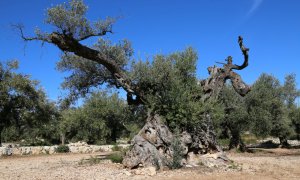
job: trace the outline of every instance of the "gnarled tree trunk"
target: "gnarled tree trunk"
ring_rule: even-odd
[[[174,138],[178,138],[181,144],[182,152],[182,159],[181,161],[182,165],[186,164],[186,158],[189,153],[192,152],[196,154],[202,154],[211,153],[222,152],[222,149],[218,146],[215,133],[213,129],[212,123],[209,115],[203,115],[204,121],[200,126],[195,128],[191,134],[185,131],[180,133],[178,137],[175,136],[166,125],[162,123],[161,117],[157,114],[153,114],[149,113],[146,124],[144,126],[136,136],[131,140],[132,147],[125,157],[123,161],[124,166],[128,168],[134,168],[140,166],[156,166],[157,168],[161,168],[169,165],[172,160],[174,150],[172,144],[174,142]]]

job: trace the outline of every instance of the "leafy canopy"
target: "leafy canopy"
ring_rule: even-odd
[[[55,105],[47,100],[46,96],[42,89],[38,85],[38,81],[31,80],[29,76],[15,72],[18,67],[18,61],[9,61],[7,62],[0,62],[0,115],[1,119],[0,124],[0,134],[2,133],[2,129],[6,131],[5,138],[7,139],[14,138],[13,140],[24,138],[24,139],[31,138],[42,138],[49,135],[51,133],[48,133],[51,125],[46,123],[56,120],[57,113]]]
[[[288,119],[288,115],[286,107],[284,103],[282,87],[278,79],[273,76],[265,74],[262,74],[257,81],[253,84],[252,90],[246,98],[247,108],[249,113],[249,117],[254,123],[253,127],[253,131],[256,135],[261,136],[273,135],[273,136],[281,138],[287,138],[291,131],[289,124],[290,124],[290,120]]]
[[[105,35],[106,32],[112,32],[112,25],[115,21],[115,19],[109,17],[104,20],[99,20],[95,22],[89,21],[86,17],[86,15],[88,8],[83,2],[82,0],[72,0],[67,3],[60,4],[47,10],[47,14],[46,23],[50,24],[57,28],[57,32],[62,33],[67,35],[71,35],[78,40],[82,40],[86,38],[94,35],[101,34]]]
[[[83,106],[75,109],[70,109],[63,111],[63,115],[60,124],[60,131],[65,134],[68,141],[76,141],[83,140],[89,143],[103,144],[107,143],[116,142],[116,139],[121,137],[123,133],[127,132],[125,125],[131,119],[131,114],[126,103],[115,94],[110,95],[105,92],[93,92],[84,102]]]

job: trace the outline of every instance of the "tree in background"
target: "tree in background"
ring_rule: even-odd
[[[298,140],[300,139],[300,120],[299,107],[297,107],[296,103],[296,99],[299,98],[300,94],[300,92],[297,88],[296,79],[296,75],[294,74],[289,74],[285,76],[285,79],[283,87],[283,92],[282,96],[288,112],[288,116],[291,122],[292,122],[291,126],[292,125]]]
[[[253,122],[252,131],[254,133],[258,136],[266,137],[264,136],[271,135],[279,138],[282,145],[287,145],[287,139],[291,132],[290,121],[288,117],[288,113],[282,97],[283,91],[278,79],[273,76],[265,74],[262,74],[254,84],[252,90],[246,98],[246,102],[250,120]]]
[[[34,139],[39,138],[46,138],[54,135],[51,133],[53,132],[49,133],[52,125],[47,123],[56,120],[56,108],[54,104],[49,102],[46,98],[45,94],[42,89],[38,87],[38,82],[30,79],[28,75],[23,75],[14,71],[18,68],[18,61],[9,61],[5,63],[0,62],[0,115],[1,119],[0,126],[0,135],[4,133],[6,141],[7,140]],[[55,132],[55,127],[51,129]],[[0,141],[3,137],[0,136]]]
[[[290,115],[290,118],[292,122],[293,128],[295,132],[297,139],[298,140],[300,140],[300,107],[294,107],[291,111],[289,115]]]
[[[230,138],[229,149],[233,149],[236,148],[242,150],[240,151],[245,151],[245,145],[242,140],[241,136],[244,131],[248,130],[251,123],[249,117],[248,119],[248,115],[244,98],[240,96],[236,93],[232,87],[232,86],[227,84],[223,89],[221,93],[219,98],[221,102],[224,106],[225,115],[223,120],[221,122],[221,128],[226,131],[226,129],[228,129],[230,134]]]
[[[62,112],[62,118],[60,124],[60,129],[61,133],[65,136],[66,140],[71,141],[77,141],[82,140],[94,144],[99,144],[116,143],[117,139],[125,135],[129,131],[125,128],[130,126],[131,118],[133,118],[133,115],[125,101],[119,98],[117,94],[111,94],[104,92],[94,92],[90,94],[90,96],[85,99],[84,104],[80,107],[66,110]]]
[[[297,88],[296,79],[296,75],[293,73],[285,76],[285,79],[284,84],[282,88],[282,95],[284,102],[289,110],[296,106],[295,101],[300,95],[300,91]]]

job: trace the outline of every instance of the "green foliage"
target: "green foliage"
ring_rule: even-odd
[[[123,124],[125,124],[130,117],[131,112],[129,111],[128,107],[124,101],[118,98],[117,94],[110,95],[106,92],[94,92],[86,99],[82,107],[75,109],[71,109],[64,111],[60,124],[60,128],[61,132],[65,134],[67,140],[72,141],[85,141],[92,144],[96,144],[115,143],[117,139],[127,132]]]
[[[295,107],[295,100],[300,96],[300,92],[297,88],[296,79],[296,75],[294,74],[289,74],[285,76],[285,80],[284,84],[282,88],[282,97],[289,110],[292,110],[293,107]]]
[[[294,107],[291,111],[290,115],[293,127],[298,140],[300,140],[300,107]]]
[[[46,23],[50,24],[56,27],[57,31],[64,34],[71,35],[77,39],[80,40],[91,34],[96,34],[106,32],[110,32],[112,29],[112,25],[116,20],[112,18],[108,18],[104,20],[100,20],[92,22],[86,18],[86,14],[88,7],[84,4],[82,0],[71,0],[67,3],[63,3],[48,9],[47,12],[47,16]],[[39,33],[36,35],[40,35]]]
[[[63,101],[62,105],[63,109],[67,107],[72,103],[79,98],[89,93],[89,89],[93,87],[97,87],[105,83],[108,85],[112,86],[118,85],[118,83],[111,73],[103,65],[78,56],[72,53],[65,52],[61,57],[61,61],[57,65],[58,70],[69,73],[71,75],[63,82],[62,88],[70,90],[68,97]],[[108,17],[103,20],[91,21],[87,19],[86,14],[88,7],[84,4],[82,0],[69,0],[68,2],[52,7],[47,10],[47,14],[46,23],[54,26],[56,32],[69,36],[79,41],[80,41],[93,36],[100,36],[112,31],[112,26],[116,19]],[[125,68],[133,53],[133,50],[129,41],[125,40],[115,44],[105,39],[101,38],[91,47],[99,52],[99,56],[106,57],[118,65],[120,69],[125,69]],[[44,33],[37,29],[36,32],[37,37],[43,39],[47,39],[48,34]]]
[[[218,142],[220,146],[224,147],[228,147],[229,143],[230,143],[230,139],[218,139]]]
[[[273,135],[271,136],[279,137],[281,141],[287,140],[285,139],[290,135],[291,131],[290,124],[290,120],[288,117],[288,112],[284,103],[284,99],[282,97],[283,93],[282,88],[278,80],[274,77],[266,74],[262,74],[252,87],[252,90],[246,98],[246,101],[249,114],[249,117],[253,123],[252,131],[255,135],[264,137],[268,135]]]
[[[152,61],[143,61],[133,62],[129,67],[128,62],[132,60],[133,51],[129,42],[125,40],[119,43],[115,44],[100,38],[97,43],[91,47],[99,52],[98,56],[105,57],[114,63],[122,70],[129,70],[123,72],[129,77],[132,87],[138,88],[139,94],[143,94],[143,98],[146,100],[147,108],[165,118],[167,125],[173,129],[178,127],[183,130],[188,129],[194,129],[194,124],[201,124],[201,115],[205,112],[209,111],[214,112],[215,110],[213,105],[206,105],[199,100],[202,92],[201,86],[199,87],[196,76],[196,68],[197,54],[191,47],[182,52],[177,52],[170,55],[156,55]],[[119,88],[120,84],[112,73],[107,70],[103,65],[80,57],[72,53],[64,53],[57,67],[62,71],[66,71],[70,73],[63,84],[64,88],[70,90],[69,95],[62,104],[62,107],[67,107],[75,100],[88,94],[96,87],[103,85],[114,86]],[[53,25],[58,33],[69,36],[79,41],[88,37],[96,35],[103,35],[108,32],[111,32],[114,19],[109,18],[105,20],[93,22],[88,20],[86,16],[87,6],[80,0],[72,0],[67,3],[62,4],[48,9],[46,23]],[[132,132],[135,132],[137,128],[133,123],[129,123],[126,128]],[[221,111],[217,110],[216,116],[222,116]],[[44,34],[38,32],[38,36]]]
[[[227,84],[223,89],[220,95],[219,99],[222,104],[223,104],[225,113],[224,119],[222,120],[220,124],[224,134],[228,128],[230,135],[230,147],[228,148],[234,148],[243,144],[241,137],[241,135],[244,131],[248,129],[248,128],[251,123],[249,120],[247,111],[246,110],[245,102],[243,97],[242,97],[237,93],[235,91],[231,85]],[[227,136],[229,135],[224,135]]]
[[[123,149],[123,147],[116,145],[115,144],[112,148],[112,151],[122,151]]]
[[[182,166],[181,162],[184,157],[183,156],[183,146],[182,148],[180,140],[178,136],[176,136],[173,140],[171,144],[172,154],[172,159],[169,161],[168,166],[171,169],[178,169],[182,167]]]
[[[80,97],[84,97],[85,95],[90,93],[92,88],[97,87],[104,84],[111,86],[118,84],[115,79],[109,71],[102,65],[98,63],[80,57],[70,53],[65,53],[61,56],[61,60],[57,64],[57,69],[63,72],[69,72],[71,75],[65,78],[65,80],[62,85],[62,88],[70,91],[69,95],[64,99],[62,106],[66,107],[72,103]],[[107,40],[101,39],[92,47],[97,50],[104,56],[111,57],[120,68],[124,69],[131,57],[133,52],[130,42],[125,40],[120,42],[116,44],[113,44]]]
[[[20,146],[48,146],[52,145],[48,140],[31,137],[26,138],[28,139],[22,139],[21,143],[20,141]]]
[[[69,76],[65,80],[62,86],[70,91],[69,95],[61,105],[65,110],[73,102],[79,98],[88,96],[82,107],[68,109],[63,111],[59,122],[56,108],[53,104],[47,101],[42,90],[36,90],[37,83],[31,80],[26,76],[11,72],[18,67],[16,61],[5,64],[0,63],[0,115],[1,119],[0,126],[0,132],[4,132],[11,136],[16,132],[19,138],[21,133],[25,137],[38,137],[50,139],[58,134],[63,134],[70,141],[76,141],[80,140],[98,144],[114,142],[120,137],[125,134],[132,136],[138,131],[145,118],[145,108],[165,118],[165,122],[174,132],[177,128],[181,131],[197,132],[205,122],[202,117],[207,113],[211,115],[214,124],[228,129],[233,137],[240,139],[240,134],[249,129],[258,136],[274,135],[285,141],[291,132],[291,124],[298,133],[299,119],[296,111],[291,111],[295,100],[299,95],[295,83],[295,75],[288,75],[283,88],[275,77],[263,74],[254,84],[250,93],[245,99],[240,97],[230,87],[225,87],[220,101],[209,101],[204,103],[200,100],[202,90],[196,77],[196,69],[197,53],[191,48],[168,55],[156,55],[152,61],[138,61],[128,65],[132,59],[133,51],[130,43],[125,40],[115,44],[101,38],[91,47],[99,52],[97,56],[112,61],[116,69],[124,70],[124,76],[128,76],[130,86],[142,94],[147,106],[130,107],[115,94],[109,95],[103,92],[95,92],[95,88],[106,86],[119,88],[121,84],[116,79],[116,75],[106,69],[103,65],[78,56],[74,53],[64,52],[57,67],[60,71],[68,72]],[[70,0],[69,2],[49,8],[47,14],[46,23],[54,26],[54,31],[69,39],[79,42],[93,36],[101,36],[112,31],[112,25],[116,19],[108,18],[104,20],[90,21],[86,18],[87,7],[82,0]],[[48,41],[49,35],[36,29],[37,38]],[[13,123],[16,129],[10,127]]]
[[[200,87],[197,83],[196,73],[195,72],[196,68],[197,54],[192,48],[188,48],[182,52],[177,52],[170,55],[159,55],[155,56],[152,62],[147,61],[145,62],[141,61],[132,64],[132,70],[130,74],[131,78],[144,93],[146,95],[149,106],[148,108],[164,117],[166,122],[170,128],[174,130],[175,128],[186,129],[193,128],[194,124],[199,123],[201,114],[211,108],[206,108],[210,106],[205,104],[199,100],[202,92]]]
[[[133,110],[130,106],[132,113],[128,113],[132,118],[127,118],[129,121],[117,127],[124,127],[129,131],[132,136],[139,130],[145,119],[145,109],[151,109],[151,111],[159,114],[165,118],[167,124],[173,129],[179,127],[182,129],[193,129],[195,124],[200,124],[201,116],[204,112],[212,111],[217,113],[210,113],[218,118],[222,115],[217,103],[204,103],[199,100],[202,92],[201,87],[197,84],[197,80],[195,71],[196,67],[197,55],[195,51],[191,48],[187,48],[184,52],[177,52],[167,56],[163,55],[158,55],[154,57],[152,63],[140,61],[133,63],[129,69],[128,75],[132,81],[140,90],[144,94],[147,101],[147,107],[143,106],[135,107]],[[58,65],[59,69],[64,70],[72,71],[72,75],[65,80],[64,87],[71,90],[70,99],[75,99],[80,95],[84,95],[105,82],[111,85],[116,85],[115,79],[111,77],[111,75],[103,66],[82,58],[67,55],[63,57],[61,62]],[[126,43],[120,46],[104,45],[99,46],[99,50],[111,57],[119,57],[116,59],[121,59],[119,66],[124,68],[132,53],[130,46]],[[83,111],[90,111],[88,117],[102,112],[103,110],[97,110],[93,106],[88,109],[87,105],[74,111],[78,114],[88,114]],[[110,128],[117,126],[115,125],[106,128],[104,124],[97,126],[102,130],[98,135],[111,133]],[[82,123],[88,120],[85,116],[80,122]],[[65,119],[72,117],[70,114]],[[106,42],[101,40],[102,44]],[[89,119],[95,119],[93,116]],[[97,121],[100,123],[105,121]],[[85,126],[81,125],[79,128]],[[104,143],[106,141],[102,138]]]
[[[0,126],[0,135],[5,137],[5,141],[27,139],[48,139],[52,140],[50,136],[54,137],[55,126],[54,123],[57,119],[58,113],[54,103],[48,101],[44,92],[38,85],[38,82],[30,79],[30,76],[14,72],[18,67],[18,61],[10,61],[5,63],[0,62],[0,115],[1,119]]]
[[[231,85],[227,84],[223,89],[220,95],[220,99],[223,104],[225,108],[225,113],[226,113],[224,117],[225,118],[223,123],[226,126],[231,130],[237,129],[241,131],[241,132],[245,130],[249,125],[250,124],[249,119],[247,119],[248,114],[247,113],[244,98],[242,97],[237,93],[235,91]]]
[[[280,138],[281,143],[285,142],[292,132],[292,122],[296,121],[295,100],[298,96],[295,82],[295,74],[287,75],[283,86],[282,87],[278,79],[270,75],[262,74],[252,87],[252,91],[244,98],[243,98],[236,94],[234,90],[228,85],[224,88],[219,98],[224,106],[225,110],[225,115],[219,126],[223,129],[222,137],[224,138],[228,137],[235,138],[240,141],[245,139],[245,138],[241,137],[242,133],[249,130],[257,136],[260,137],[272,136]],[[250,140],[246,138],[247,144],[248,141],[255,142],[256,138]],[[230,136],[226,135],[229,130]]]
[[[115,152],[109,155],[109,157],[108,155],[106,159],[110,159],[113,163],[122,163],[124,157],[129,149],[133,148],[129,146],[129,147],[124,148],[120,146],[117,146],[117,145],[113,147],[113,151],[117,151],[119,152]]]
[[[144,125],[147,117],[147,110],[144,105],[143,107],[142,105],[136,106],[133,105],[128,107],[130,111],[129,112],[128,117],[126,121],[127,122],[123,124],[126,129],[127,132],[125,138],[129,139],[130,140],[139,132]]]
[[[114,153],[109,155],[108,154],[107,159],[108,159],[112,161],[114,163],[122,163],[124,155],[123,153]]]
[[[296,75],[294,74],[288,74],[285,78],[285,80],[283,88],[283,99],[287,107],[288,115],[289,120],[291,121],[291,125],[298,140],[299,138],[300,140],[300,108],[298,107],[296,107],[295,100],[300,97],[300,92],[297,88],[296,79]],[[286,133],[288,132],[284,132],[282,133]]]
[[[59,145],[55,150],[56,153],[66,153],[70,152],[70,150],[68,146],[66,145]]]

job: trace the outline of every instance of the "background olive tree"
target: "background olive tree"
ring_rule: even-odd
[[[47,98],[43,90],[39,86],[37,81],[31,80],[29,75],[18,73],[16,71],[18,67],[18,61],[8,61],[6,62],[0,62],[0,115],[1,119],[0,124],[0,140],[11,141],[18,141],[22,139],[30,141],[29,144],[35,144],[39,139],[43,140],[46,139],[50,142],[55,140],[56,125],[55,125],[58,118],[58,112],[54,103],[50,102]]]

